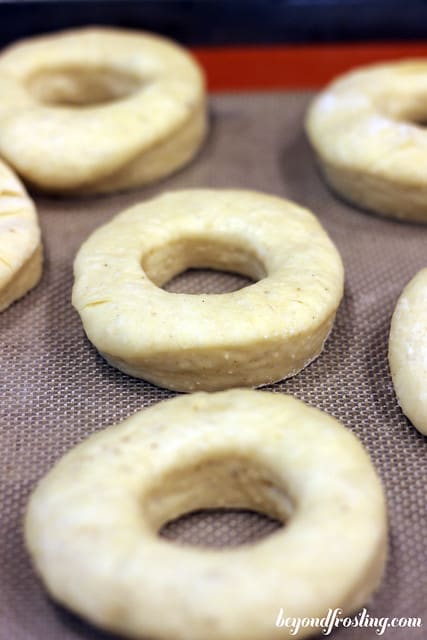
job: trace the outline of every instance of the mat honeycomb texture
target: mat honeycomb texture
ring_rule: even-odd
[[[34,195],[40,215],[45,247],[45,266],[42,284],[0,316],[1,338],[0,363],[0,498],[0,640],[103,640],[112,637],[95,629],[50,601],[34,574],[22,541],[22,515],[29,494],[37,481],[66,450],[93,433],[173,394],[110,368],[84,337],[80,320],[70,303],[73,258],[79,246],[92,230],[128,206],[166,190],[206,186],[248,188],[288,197],[314,210],[340,250],[346,269],[345,295],[331,335],[321,356],[297,377],[269,387],[270,391],[289,393],[335,416],[360,436],[384,482],[389,507],[390,527],[390,553],[383,585],[367,606],[371,616],[423,617],[423,630],[392,629],[383,636],[395,640],[416,640],[427,637],[427,545],[425,539],[427,520],[427,443],[402,414],[395,399],[387,362],[387,346],[390,317],[403,286],[427,261],[427,228],[380,219],[349,206],[332,195],[322,182],[301,127],[310,94],[276,93],[272,94],[218,95],[211,100],[211,133],[201,153],[189,167],[153,187],[126,194],[86,199],[58,199]],[[236,511],[216,516],[210,513],[185,518],[167,527],[167,537],[214,545],[252,540],[274,527],[262,518]],[[226,290],[241,285],[240,278],[194,271],[170,285],[193,292]],[[370,640],[378,637],[374,629],[338,629],[332,636],[344,640]]]

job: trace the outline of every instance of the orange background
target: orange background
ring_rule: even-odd
[[[370,43],[313,45],[255,46],[208,48],[193,48],[192,51],[207,72],[209,91],[292,89],[315,89],[322,86],[338,74],[346,71],[353,67],[370,63],[406,57],[427,57],[427,42],[374,44]]]

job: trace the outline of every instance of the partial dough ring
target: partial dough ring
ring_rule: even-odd
[[[87,336],[109,363],[127,373],[178,391],[215,390],[239,386],[259,386],[293,375],[319,355],[333,323],[343,290],[343,268],[338,252],[316,218],[307,210],[280,198],[247,191],[194,190],[169,193],[127,210],[93,233],[81,248],[76,258],[73,303],[81,316]],[[242,273],[260,281],[241,290],[219,295],[191,295],[165,292],[160,286],[189,267],[209,267]]]
[[[181,48],[168,40],[145,33],[103,28],[92,28],[65,32],[27,40],[6,49],[0,57],[0,152],[27,181],[44,190],[73,193],[104,192],[135,187],[165,176],[190,160],[202,142],[206,127],[206,120],[203,75],[195,61]]]
[[[427,269],[422,269],[405,287],[398,301],[392,318],[389,342],[389,359],[392,377],[396,395],[404,413],[421,433],[427,435],[427,390],[426,386],[427,372]]]
[[[383,215],[417,221],[427,222],[427,130],[416,123],[426,121],[427,60],[412,60],[408,61],[370,66],[344,75],[331,84],[315,99],[309,111],[306,125],[309,138],[318,155],[325,177],[333,189],[349,201]]]
[[[32,201],[15,175],[4,163],[0,161],[0,311],[5,309],[35,286],[40,279],[42,271],[42,246],[36,210]]]
[[[185,640],[261,640],[290,638],[290,629],[274,627],[280,607],[288,617],[323,617],[330,609],[341,608],[346,616],[364,604],[381,580],[386,554],[387,529],[385,503],[381,484],[364,449],[353,434],[334,419],[290,397],[262,392],[236,390],[215,394],[200,393],[163,402],[89,438],[66,455],[41,482],[30,500],[26,520],[26,541],[36,567],[52,597],[97,625],[129,637]],[[262,511],[287,523],[285,527],[255,544],[220,551],[179,546],[158,537],[157,532],[165,522],[191,510],[223,507],[245,508]],[[298,638],[320,632],[318,628],[303,628]]]

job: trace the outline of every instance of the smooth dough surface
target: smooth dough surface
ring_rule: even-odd
[[[308,112],[306,127],[309,138],[318,156],[323,173],[327,181],[335,191],[351,202],[382,215],[427,223],[427,131],[424,125],[427,119],[427,60],[415,59],[368,66],[345,74],[329,85],[313,102]]]
[[[323,617],[329,609],[341,608],[346,616],[361,607],[380,583],[386,557],[387,539],[386,509],[382,487],[369,458],[358,439],[333,418],[288,396],[252,390],[234,390],[213,394],[197,393],[162,402],[94,435],[68,453],[42,480],[29,501],[25,526],[26,542],[37,570],[52,597],[96,624],[129,637],[162,640],[259,640],[290,638],[290,629],[274,626],[280,607],[291,617]],[[287,523],[267,538],[237,548],[216,550],[174,544],[157,536],[163,523],[193,509],[220,508],[248,508],[266,513]],[[319,633],[317,629],[303,628],[298,637]]]
[[[20,298],[39,282],[42,272],[42,250],[41,237],[36,210],[33,203],[20,182],[11,170],[0,160],[0,311],[4,310],[15,301]]]
[[[84,193],[113,191],[139,186],[165,176],[186,163],[193,157],[203,140],[206,128],[205,92],[203,75],[195,60],[183,49],[169,40],[143,32],[104,28],[86,28],[27,39],[6,49],[0,55],[0,152],[26,181],[43,190],[61,193]]]
[[[232,387],[264,385],[295,374],[318,356],[331,329],[343,291],[343,268],[339,253],[313,213],[289,201],[256,192],[200,189],[167,193],[123,212],[93,233],[80,249],[74,263],[73,303],[81,317],[87,336],[109,363],[128,374],[148,380],[160,386],[180,391],[219,390]],[[190,267],[205,267],[241,273],[257,280],[254,284],[231,293],[203,295],[169,293],[160,287],[174,276]]]
[[[392,318],[389,341],[389,362],[396,395],[402,410],[416,428],[422,433],[427,435],[427,293],[427,269],[422,269],[405,287],[397,303]]]

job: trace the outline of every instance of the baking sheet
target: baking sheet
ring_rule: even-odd
[[[128,206],[166,190],[195,187],[250,188],[290,198],[314,210],[340,250],[346,269],[345,294],[331,335],[321,356],[298,376],[267,389],[291,394],[335,416],[360,436],[385,484],[390,515],[390,553],[383,585],[367,606],[370,616],[421,617],[427,625],[427,546],[424,539],[427,522],[427,439],[418,434],[402,414],[396,402],[387,363],[387,344],[390,318],[397,298],[406,282],[426,263],[427,227],[384,220],[351,207],[335,197],[322,182],[302,129],[304,115],[311,93],[270,93],[262,94],[217,95],[211,99],[211,133],[201,153],[190,166],[155,186],[124,194],[80,199],[54,198],[33,194],[39,211],[45,246],[45,268],[42,282],[34,291],[0,315],[0,500],[0,640],[102,640],[113,637],[90,626],[50,601],[34,574],[22,540],[22,514],[29,493],[37,481],[65,451],[90,434],[174,394],[129,377],[108,366],[84,337],[80,320],[70,303],[72,283],[72,260],[80,244],[92,230]],[[230,544],[255,538],[275,527],[270,521],[237,512],[219,516],[200,514],[170,525],[166,535],[197,543]],[[239,286],[240,279],[201,272],[180,277],[171,287],[188,291],[220,291]],[[338,629],[332,637],[347,640],[370,640],[379,636],[374,629]],[[388,629],[383,637],[399,640],[416,640],[427,637],[425,629]]]

